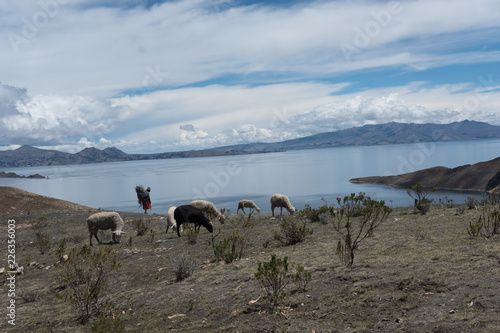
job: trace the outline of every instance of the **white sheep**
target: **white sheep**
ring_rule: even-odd
[[[224,224],[225,219],[223,214],[217,210],[217,209],[213,203],[205,200],[195,200],[189,203],[189,205],[196,208],[209,215],[209,216],[213,215],[217,217],[221,224]]]
[[[92,215],[87,218],[87,223],[89,234],[90,246],[93,246],[92,241],[92,236],[95,237],[99,244],[101,244],[101,242],[98,238],[97,234],[98,230],[104,230],[111,229],[113,242],[120,243],[121,239],[121,234],[126,232],[122,231],[124,224],[123,220],[120,215],[116,212],[100,212]]]
[[[167,225],[166,232],[167,234],[170,227],[171,228],[173,233],[174,232],[176,231],[177,224],[174,216],[174,212],[177,207],[173,206],[168,209],[166,217],[167,221]],[[183,232],[183,229],[181,224],[180,229],[180,231]]]
[[[280,207],[280,215],[282,215],[282,211],[283,207],[286,208],[289,213],[289,214],[293,214],[295,212],[295,208],[291,205],[289,198],[285,195],[279,194],[274,194],[273,196],[272,194],[270,201],[271,201],[271,205],[272,215],[274,218],[274,208]]]
[[[260,208],[256,206],[256,204],[251,200],[240,200],[238,204],[237,214],[241,208],[244,214],[245,214],[244,208],[250,208],[250,212],[251,214],[253,209],[257,210],[258,213],[260,213]]]

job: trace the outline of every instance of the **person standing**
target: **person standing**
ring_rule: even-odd
[[[136,186],[136,191],[138,199],[139,204],[142,204],[143,209],[145,214],[149,214],[148,213],[147,211],[152,209],[152,205],[150,196],[151,188],[149,187],[144,191],[143,187],[141,186]]]

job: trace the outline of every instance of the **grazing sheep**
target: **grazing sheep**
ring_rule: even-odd
[[[213,203],[205,200],[193,200],[189,205],[198,209],[205,213],[206,213],[210,216],[213,215],[217,217],[221,224],[224,224],[225,219],[223,214],[217,210],[217,209]]]
[[[280,207],[280,215],[282,215],[282,211],[283,207],[286,208],[289,213],[289,214],[293,214],[295,211],[295,209],[291,204],[288,197],[286,195],[278,194],[274,194],[273,196],[272,194],[270,201],[271,201],[271,205],[272,215],[274,218],[274,208]]]
[[[260,213],[260,208],[257,207],[255,203],[251,200],[240,200],[238,204],[237,214],[240,209],[242,210],[245,215],[244,207],[245,208],[250,208],[250,212],[251,214],[253,209],[257,210],[258,213]]]
[[[176,221],[174,217],[174,212],[176,208],[177,207],[173,206],[168,209],[166,218],[167,220],[167,225],[166,232],[167,234],[170,227],[172,230],[172,232],[175,232],[177,224],[176,225]],[[183,232],[182,227],[181,225],[181,232]]]
[[[122,231],[124,223],[120,215],[116,212],[100,212],[92,215],[87,218],[87,222],[89,233],[90,246],[93,246],[92,241],[92,236],[95,237],[99,244],[101,244],[101,242],[98,238],[97,234],[98,230],[104,230],[111,229],[113,242],[120,243],[121,239],[121,234],[126,232]]]
[[[211,233],[213,232],[213,226],[209,219],[205,215],[202,211],[190,205],[183,205],[178,207],[174,211],[174,217],[176,222],[177,230],[178,237],[180,237],[180,231],[179,233],[180,228],[183,223],[195,223],[195,225],[201,225],[205,226],[207,230]]]

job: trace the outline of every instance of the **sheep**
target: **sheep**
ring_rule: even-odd
[[[174,212],[176,208],[177,207],[173,206],[168,209],[166,217],[167,221],[167,226],[166,233],[168,233],[168,229],[171,228],[173,233],[175,230],[177,225],[174,216]],[[181,232],[183,232],[182,227],[181,225]]]
[[[288,197],[286,195],[278,194],[274,194],[273,196],[272,194],[270,201],[271,201],[271,205],[272,215],[274,218],[274,208],[280,207],[280,215],[282,215],[282,211],[283,207],[286,208],[289,213],[289,214],[293,214],[295,211],[295,209],[291,204]]]
[[[217,217],[221,224],[224,224],[225,219],[223,214],[217,210],[217,209],[213,203],[205,200],[195,200],[189,203],[189,205],[198,209],[205,213],[206,213],[210,216],[213,215]]]
[[[195,223],[195,225],[203,225],[211,234],[213,231],[213,226],[209,219],[205,215],[202,211],[190,205],[182,205],[174,209],[174,218],[176,222],[177,232],[178,237],[180,237],[180,231],[179,233],[180,228],[183,223]]]
[[[250,214],[254,208],[258,213],[260,213],[260,208],[257,207],[255,203],[251,200],[240,200],[238,204],[237,214],[240,209],[241,209],[245,215],[244,207],[245,208],[250,208]]]
[[[111,229],[112,233],[112,240],[116,243],[120,243],[121,239],[121,234],[126,232],[122,231],[124,224],[124,222],[120,215],[116,212],[100,212],[92,215],[87,218],[87,223],[89,234],[90,246],[93,246],[92,241],[92,237],[93,235],[100,245],[102,243],[98,238],[97,233],[99,229],[104,230]]]

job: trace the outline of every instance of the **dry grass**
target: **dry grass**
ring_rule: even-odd
[[[457,216],[455,208],[432,208],[426,216],[410,214],[412,209],[397,208],[375,233],[361,244],[351,270],[345,270],[335,253],[337,237],[331,225],[308,223],[313,233],[302,242],[292,246],[283,246],[273,239],[273,232],[279,230],[280,217],[273,219],[267,214],[253,215],[250,220],[242,215],[230,215],[224,225],[215,222],[218,241],[231,236],[236,229],[248,240],[242,259],[229,264],[216,262],[210,242],[213,235],[202,229],[196,243],[192,246],[174,233],[165,233],[166,219],[162,216],[148,215],[148,226],[156,235],[135,236],[134,231],[123,235],[121,244],[109,245],[121,253],[121,267],[112,277],[110,287],[104,296],[115,304],[114,315],[120,317],[128,332],[164,332],[168,331],[201,332],[388,332],[498,332],[500,325],[500,240],[469,239],[466,228],[480,213],[471,209]],[[24,274],[17,277],[17,291],[27,298],[17,297],[17,330],[27,332],[90,332],[90,325],[78,325],[77,314],[70,305],[57,297],[61,290],[58,282],[59,268],[53,266],[58,259],[55,245],[43,256],[33,245],[33,232],[28,227],[16,230],[18,263],[25,267]],[[259,262],[269,261],[272,254],[288,257],[290,262],[300,264],[313,275],[304,293],[290,283],[284,305],[276,312],[270,310],[264,297],[255,302],[263,293],[254,275]],[[91,213],[70,210],[38,213],[32,210],[29,215],[21,212],[0,215],[2,221],[14,218],[18,224],[26,225],[44,215],[54,245],[62,238],[68,238],[67,249],[89,243],[84,219]],[[192,277],[176,283],[171,258],[183,253],[198,263]],[[126,231],[133,231],[129,222],[145,216],[140,214],[122,213]],[[2,253],[6,253],[6,238],[0,239]],[[5,331],[15,331],[4,322]],[[4,279],[3,292],[6,296]]]

